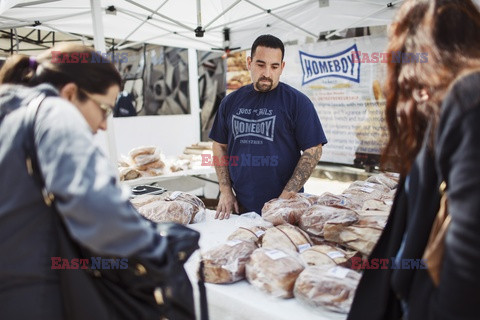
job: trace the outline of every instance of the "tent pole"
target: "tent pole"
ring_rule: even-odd
[[[103,24],[101,12],[100,1],[94,0],[90,0],[90,3],[92,11],[92,16],[94,39],[94,46],[96,51],[100,51],[101,53],[105,53],[105,41],[103,29]],[[110,160],[114,168],[117,169],[117,151],[114,130],[114,125],[113,116],[110,116],[107,120],[107,128],[106,132],[107,146]]]

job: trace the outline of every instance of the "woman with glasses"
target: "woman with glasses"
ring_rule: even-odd
[[[55,212],[45,205],[40,188],[27,171],[24,143],[29,136],[23,125],[28,104],[38,96],[46,96],[39,107],[34,126],[34,141],[40,169],[47,190],[55,196],[55,204],[71,236],[83,246],[99,254],[121,257],[135,256],[159,261],[162,256],[162,239],[155,229],[140,216],[130,204],[128,193],[122,192],[116,178],[116,172],[99,148],[93,143],[93,136],[97,131],[106,129],[107,119],[116,101],[122,79],[113,64],[104,61],[92,48],[70,44],[56,47],[34,58],[23,55],[14,55],[7,60],[0,72],[0,279],[0,319],[65,319],[58,275],[53,269],[53,258],[59,255],[54,220]]]

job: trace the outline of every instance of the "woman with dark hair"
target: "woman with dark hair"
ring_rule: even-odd
[[[164,241],[152,226],[141,217],[130,204],[128,192],[123,192],[117,181],[116,173],[100,150],[93,142],[93,134],[106,128],[106,120],[114,105],[121,85],[121,78],[114,66],[91,48],[72,44],[56,47],[34,58],[22,55],[15,55],[8,59],[0,72],[0,174],[0,319],[65,319],[58,274],[53,268],[53,258],[59,255],[54,219],[56,212],[45,205],[40,188],[27,171],[24,142],[30,138],[24,125],[27,105],[38,96],[45,96],[39,107],[34,126],[34,141],[40,169],[47,190],[55,196],[55,205],[71,236],[80,244],[98,254],[125,257],[135,256],[161,262]]]
[[[407,0],[400,8],[390,28],[388,51],[390,55],[385,92],[387,101],[386,110],[389,138],[383,157],[384,165],[401,173],[401,180],[387,225],[369,259],[378,258],[390,259],[389,269],[365,270],[357,290],[348,319],[478,319],[478,306],[480,302],[480,274],[478,270],[480,261],[480,148],[480,12],[471,0]],[[444,243],[445,248],[438,286],[434,283],[427,269],[429,261],[414,265],[408,262],[422,260],[432,227],[440,205],[441,185],[446,187],[448,210],[451,220]],[[403,54],[423,54],[427,59],[404,63],[394,57]]]

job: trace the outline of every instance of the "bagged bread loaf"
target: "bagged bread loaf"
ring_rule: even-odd
[[[205,282],[221,284],[219,283],[230,283],[245,279],[245,266],[250,256],[257,246],[254,242],[249,241],[231,240],[224,244],[202,253],[201,254],[201,259],[204,264],[204,276]]]
[[[375,215],[359,215],[359,219],[355,224],[347,226],[332,222],[326,223],[324,230],[324,235],[325,239],[342,245],[346,247],[360,252],[365,255],[370,255],[381,234],[386,222],[388,215],[382,215],[379,216]]]
[[[380,191],[382,194],[391,191],[391,188],[388,187],[382,184],[365,181],[354,181],[349,187],[347,190],[354,187],[363,188],[369,188]]]
[[[324,228],[325,224],[331,221],[341,225],[350,225],[358,221],[358,215],[353,211],[349,209],[345,208],[333,207],[320,205],[316,205],[309,208],[302,216],[299,224],[300,228],[310,234],[319,236],[323,236],[324,232]]]
[[[159,222],[174,222],[179,223],[184,225],[189,224],[191,220],[193,215],[194,208],[191,204],[183,201],[167,201],[162,200],[149,203],[138,208],[139,213],[148,219],[158,223]]]
[[[120,167],[119,170],[120,181],[132,180],[140,177],[141,175],[141,173],[137,170],[133,168],[129,167]]]
[[[345,208],[353,210],[358,210],[362,208],[362,201],[358,200],[351,196],[347,197],[342,195],[337,195],[327,192],[325,192],[316,199],[315,205],[321,205],[328,206],[332,207]]]
[[[337,266],[333,267],[327,266],[310,266],[304,269],[296,281],[294,288],[294,296],[302,302],[315,307],[323,307],[330,310],[342,313],[348,313],[353,299],[356,288],[361,277],[360,274],[350,269]]]
[[[360,202],[364,202],[371,199],[380,199],[387,193],[377,189],[366,186],[352,185],[350,187],[345,190],[342,194],[342,195],[346,197],[350,197],[354,201]]]
[[[271,200],[264,204],[262,211],[262,217],[266,220],[270,222],[274,225],[277,225],[286,223],[293,224],[293,225],[297,224],[300,217],[307,208],[311,206],[311,202],[305,197],[297,194],[295,197],[288,199],[284,199],[276,198]]]
[[[246,277],[250,284],[276,297],[283,298],[289,298],[293,297],[293,287],[296,279],[300,273],[305,268],[298,256],[290,255],[282,251],[273,249],[259,248],[252,253],[249,260],[246,265]]]
[[[313,245],[308,235],[304,231],[297,227],[288,224],[284,224],[273,227],[266,230],[262,240],[262,247],[272,249],[278,249],[284,251],[301,252],[307,249]]]
[[[321,245],[315,245],[301,253],[300,256],[304,262],[308,265],[313,265],[317,266],[326,265],[350,267],[351,265],[351,258],[357,255],[356,251],[345,250],[333,245],[327,244],[323,244]]]
[[[259,226],[254,226],[250,227],[241,227],[239,228],[230,235],[227,240],[237,240],[248,241],[253,242],[260,246],[263,238],[264,233],[265,235],[266,228]]]
[[[148,194],[144,194],[142,195],[136,196],[136,197],[130,200],[130,201],[134,207],[138,209],[139,208],[147,204],[157,201],[163,200],[166,197],[163,195],[156,195]]]
[[[377,174],[370,177],[365,181],[369,182],[374,183],[386,186],[390,189],[394,189],[396,188],[398,184],[398,180],[396,180],[391,176],[390,176],[383,174]]]
[[[205,213],[206,207],[202,200],[196,196],[185,192],[178,191],[174,191],[168,195],[165,199],[165,201],[183,201],[188,203],[193,206],[193,210],[191,222],[196,223],[201,222],[205,220]]]

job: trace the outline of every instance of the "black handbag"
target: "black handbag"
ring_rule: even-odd
[[[163,319],[180,320],[195,319],[195,307],[192,286],[183,265],[198,247],[199,233],[180,224],[172,223],[155,224],[149,221],[158,231],[162,237],[164,253],[157,261],[135,257],[125,257],[129,261],[123,265],[124,269],[118,268],[105,269],[97,268],[58,270],[63,300],[65,318],[74,320],[95,319]],[[24,124],[27,130],[27,137],[24,142],[27,169],[42,191],[45,203],[51,210],[54,217],[58,240],[60,258],[70,261],[75,258],[80,259],[120,260],[120,257],[109,257],[95,253],[78,244],[70,235],[61,216],[55,208],[53,195],[47,192],[38,164],[34,139],[34,123],[38,109],[45,96],[43,94],[30,102],[27,108]],[[199,277],[198,281],[200,296],[200,314],[202,320],[208,320],[207,303],[203,277]]]

